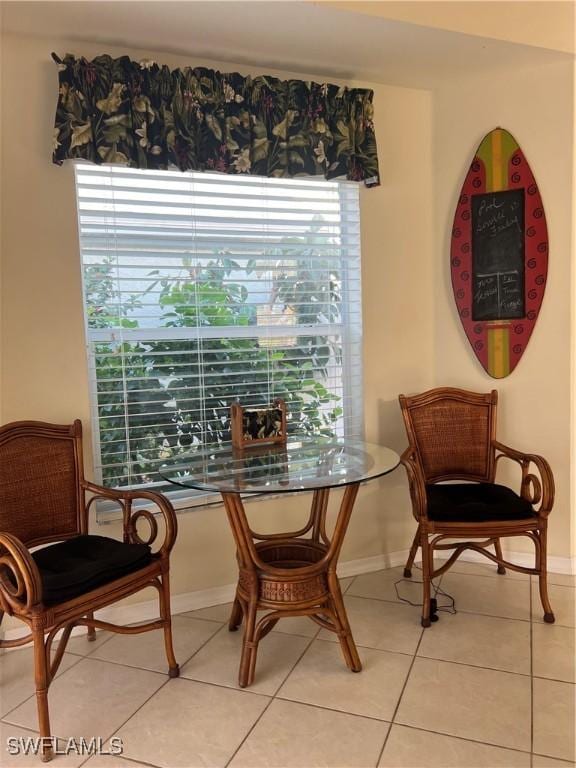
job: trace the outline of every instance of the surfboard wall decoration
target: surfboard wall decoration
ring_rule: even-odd
[[[514,370],[526,348],[537,319],[545,291],[548,263],[548,240],[546,220],[540,194],[530,167],[514,137],[503,128],[496,128],[485,136],[478,148],[466,176],[455,212],[451,241],[451,278],[457,310],[467,337],[478,360],[489,375],[495,378],[505,378]]]

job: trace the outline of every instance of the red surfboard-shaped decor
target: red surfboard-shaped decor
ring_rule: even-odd
[[[451,276],[457,310],[467,337],[476,356],[488,374],[495,378],[504,378],[513,371],[525,350],[537,320],[545,291],[548,263],[548,234],[542,199],[532,171],[517,142],[509,132],[497,127],[485,136],[475,154],[462,187],[455,213],[451,241]]]

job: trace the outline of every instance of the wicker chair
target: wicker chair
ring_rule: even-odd
[[[430,594],[431,580],[448,570],[465,549],[480,552],[498,565],[498,574],[504,574],[507,567],[520,572],[538,576],[541,601],[544,609],[544,621],[551,623],[555,621],[548,597],[546,556],[547,520],[554,502],[554,479],[549,465],[542,457],[514,450],[496,441],[497,391],[479,394],[451,388],[438,388],[413,397],[400,395],[399,399],[410,445],[401,458],[408,475],[413,510],[418,526],[403,576],[409,578],[418,547],[422,548],[423,593],[422,627],[428,627],[435,616]],[[500,538],[526,535],[535,545],[535,567],[530,569],[503,560]],[[496,466],[501,459],[508,459],[520,464],[522,475],[519,495],[509,488],[495,483]],[[433,560],[435,550],[455,550],[442,566],[435,569]],[[533,464],[539,475],[530,471]],[[495,554],[486,549],[492,544]],[[466,483],[443,483],[458,480]],[[454,545],[454,540],[466,539]]]
[[[43,760],[50,760],[53,754],[48,705],[48,688],[57,671],[72,629],[80,625],[87,626],[89,639],[95,639],[96,628],[127,634],[163,628],[170,677],[178,676],[179,668],[174,656],[171,627],[169,580],[169,555],[175,541],[177,526],[174,510],[166,498],[157,493],[120,491],[103,488],[86,481],[83,476],[81,421],[76,420],[72,425],[63,426],[31,421],[14,422],[0,428],[0,623],[4,614],[16,617],[28,625],[29,631],[23,638],[0,641],[0,648],[11,648],[33,642],[36,692],[40,735],[43,739]],[[94,619],[94,612],[151,585],[159,591],[160,619],[137,626],[123,627]],[[87,534],[89,510],[98,498],[116,501],[123,510],[124,542]],[[155,553],[150,546],[158,537],[158,520],[149,509],[132,510],[132,502],[137,499],[157,506],[163,519],[164,539]],[[143,540],[137,529],[141,520],[150,531]],[[56,636],[62,629],[62,634],[53,653],[52,646]],[[31,547],[48,543],[52,545],[30,552]]]

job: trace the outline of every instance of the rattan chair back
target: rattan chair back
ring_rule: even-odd
[[[418,454],[427,483],[460,479],[475,481],[493,482],[494,476],[493,451],[491,445],[496,433],[497,391],[480,394],[452,388],[439,388],[412,397],[400,396],[401,408],[411,448]]]
[[[32,421],[22,421],[0,427],[0,531],[14,535],[27,546],[65,539],[85,532],[86,525],[81,503],[82,457],[81,440],[81,422],[77,421],[71,425],[61,426]]]

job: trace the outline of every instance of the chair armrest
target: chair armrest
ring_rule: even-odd
[[[42,603],[42,583],[38,568],[28,549],[18,538],[11,534],[0,532],[0,610],[10,615],[19,615],[28,613],[33,606]]]
[[[419,460],[415,451],[410,447],[405,450],[401,456],[400,462],[405,468],[408,476],[413,515],[419,523],[427,520],[427,503],[426,484]]]
[[[178,525],[174,509],[170,501],[161,493],[150,491],[125,491],[103,487],[84,480],[82,485],[85,492],[93,494],[85,506],[86,514],[92,504],[98,499],[106,499],[118,501],[123,511],[124,541],[128,543],[144,543],[152,546],[158,535],[158,525],[153,511],[148,509],[132,510],[132,502],[136,500],[143,500],[154,503],[164,518],[165,528],[164,540],[157,553],[163,557],[167,556],[173,547],[176,539]],[[137,531],[137,522],[144,517],[150,527],[150,536],[146,539],[142,539]]]
[[[534,454],[527,454],[505,445],[497,441],[492,441],[492,446],[496,453],[495,464],[501,458],[507,458],[521,465],[522,474],[520,496],[534,506],[540,503],[540,507],[537,511],[540,516],[547,517],[553,507],[555,490],[553,473],[547,461],[541,456]],[[536,467],[538,475],[530,471],[531,465]]]

